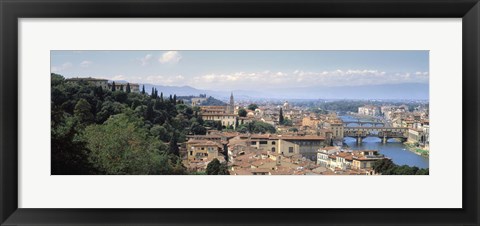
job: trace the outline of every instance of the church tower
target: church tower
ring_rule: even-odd
[[[235,110],[234,101],[233,93],[232,91],[230,98],[229,108],[229,112],[227,113],[231,114],[234,114],[234,108]]]

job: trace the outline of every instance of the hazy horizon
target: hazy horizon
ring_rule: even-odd
[[[200,94],[195,92],[206,92],[210,95],[220,97],[230,92],[239,92],[239,96],[251,96],[279,98],[305,98],[313,96],[343,99],[352,97],[362,99],[428,99],[429,65],[429,51],[259,51],[69,51],[51,51],[51,72],[61,74],[67,78],[76,77],[93,77],[114,80],[123,80],[134,83],[149,84],[170,88],[167,92],[176,92],[194,95]],[[182,86],[185,90],[177,88]]]

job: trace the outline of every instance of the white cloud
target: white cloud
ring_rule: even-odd
[[[107,76],[96,76],[96,77],[104,79],[113,80],[125,80],[130,82],[134,82],[129,80],[132,80],[128,78],[124,75],[119,74],[121,75]]]
[[[392,84],[411,83],[428,83],[428,72],[388,72],[372,69],[342,69],[326,71],[304,71],[299,69],[291,72],[279,71],[246,72],[244,71],[222,74],[212,73],[200,75],[162,74],[142,76],[127,76],[122,74],[111,76],[104,76],[103,78],[111,80],[124,80],[136,83],[146,83],[171,86],[183,86],[188,85],[199,89],[218,90],[256,90],[260,91],[265,88],[269,89],[274,88],[315,87],[331,87],[354,86]]]
[[[167,52],[166,52],[160,57],[158,61],[163,64],[168,63],[178,63],[182,58],[178,51],[169,51]]]
[[[148,54],[146,55],[142,58],[140,59],[142,67],[143,66],[144,66],[148,65],[151,60],[152,58],[153,60],[153,56],[152,54]]]
[[[85,60],[81,62],[80,65],[82,67],[88,67],[94,62],[91,61]]]
[[[60,72],[68,69],[72,67],[73,65],[72,63],[68,62],[67,62],[63,64],[58,66],[51,66],[51,72]]]
[[[427,72],[415,72],[415,75],[423,76],[427,76],[430,74]]]
[[[293,73],[264,71],[262,72],[238,72],[226,74],[217,74],[213,73],[192,77],[191,82],[195,87],[207,89],[251,89],[255,87],[283,88],[294,87],[309,87],[313,86],[326,87],[353,86],[389,84],[410,83],[428,83],[428,72],[424,72],[418,73],[414,72],[410,73],[388,73],[384,71],[369,69],[352,69],[344,70],[338,69],[338,70],[314,72],[298,70],[291,72]]]
[[[191,85],[186,83],[189,82],[183,75],[150,75],[152,76],[147,76],[145,80],[144,81],[145,83],[149,83],[159,85],[178,86]]]

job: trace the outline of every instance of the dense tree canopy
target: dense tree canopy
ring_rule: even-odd
[[[193,109],[186,105],[173,103],[175,96],[168,100],[157,98],[158,90],[152,90],[153,95],[140,92],[127,92],[130,85],[128,83],[125,91],[113,88],[109,89],[103,89],[82,81],[66,81],[63,76],[56,74],[51,74],[51,123],[52,145],[52,174],[184,174],[185,170],[181,162],[178,150],[172,150],[173,146],[167,144],[172,141],[180,143],[184,142],[187,134],[206,134],[205,124],[199,116],[195,117]]]
[[[225,164],[220,163],[220,161],[219,160],[215,158],[207,165],[206,174],[209,175],[229,175],[228,168]]]
[[[247,116],[247,112],[244,108],[240,108],[238,111],[238,115],[241,117],[246,117]]]
[[[429,175],[429,170],[428,168],[424,169],[420,169],[417,167],[411,167],[407,165],[397,166],[399,165],[394,164],[392,160],[390,159],[381,159],[383,160],[379,160],[374,164],[373,168],[376,172],[381,174],[384,175]]]
[[[256,104],[249,104],[247,108],[248,109],[254,111],[258,108],[258,105]]]
[[[150,134],[148,130],[144,127],[141,118],[137,116],[131,110],[126,113],[115,115],[111,117],[104,123],[100,125],[91,125],[86,128],[83,136],[87,144],[86,147],[90,150],[89,161],[101,172],[108,174],[160,174],[162,167],[160,163],[165,160],[161,158],[168,158],[167,151],[167,147],[161,142]]]

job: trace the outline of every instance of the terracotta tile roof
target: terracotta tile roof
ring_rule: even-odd
[[[279,136],[278,139],[287,140],[325,140],[325,137],[321,136],[310,135],[307,135],[303,136]]]

